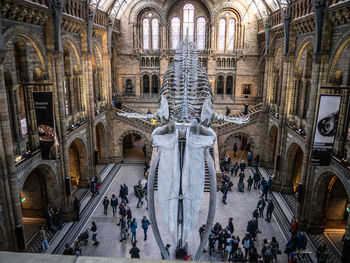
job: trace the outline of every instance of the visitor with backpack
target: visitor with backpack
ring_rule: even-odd
[[[248,232],[244,238],[243,237],[242,243],[243,247],[245,250],[245,258],[247,259],[253,245],[253,241],[249,233]]]
[[[147,216],[143,216],[142,222],[140,223],[142,223],[142,227],[144,231],[144,241],[148,240],[147,239],[147,233],[148,227],[150,224],[149,220],[145,217]]]
[[[271,263],[269,262],[273,261],[273,253],[272,251],[273,249],[270,242],[268,240],[266,245],[265,243],[264,245],[261,252],[262,255],[264,260],[264,263]]]

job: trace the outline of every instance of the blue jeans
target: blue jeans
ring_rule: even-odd
[[[142,197],[139,197],[138,200],[137,206],[138,208],[140,204],[141,206],[143,202],[142,201]]]
[[[47,248],[48,250],[49,246],[48,242],[45,238],[45,240],[41,241],[41,243],[43,251],[46,251]]]
[[[97,233],[92,235],[92,240],[95,242],[97,242]]]
[[[147,232],[148,228],[143,228],[144,232],[144,240],[148,239],[147,238]]]
[[[136,240],[136,231],[134,232],[132,232],[132,235],[131,240],[133,244]]]

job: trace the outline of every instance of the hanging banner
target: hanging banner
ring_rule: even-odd
[[[321,95],[320,98],[318,113],[314,139],[311,157],[310,164],[316,166],[326,166],[330,165],[331,159],[331,154],[337,129],[341,99],[341,95]]]
[[[55,128],[54,116],[53,101],[53,95],[51,91],[46,91],[44,92],[33,92],[34,105],[35,109],[37,125],[41,147],[41,151],[42,159],[47,160],[54,159],[58,158],[59,150],[59,146],[57,134]]]

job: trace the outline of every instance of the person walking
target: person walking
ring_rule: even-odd
[[[235,141],[233,148],[234,156],[235,158],[237,153],[238,147],[236,143]]]
[[[123,186],[125,190],[125,196],[124,196],[126,203],[129,203],[128,196],[128,187],[124,182]]]
[[[112,207],[113,216],[114,218],[117,208],[118,204],[118,200],[116,196],[114,195],[116,194],[112,194],[112,196],[110,202],[110,203]]]
[[[172,246],[170,244],[166,244],[165,249],[168,256],[169,257],[170,257],[170,253],[169,248]],[[161,252],[162,260],[165,260],[165,255],[164,257],[162,253]]]
[[[140,258],[140,254],[138,253],[140,253],[140,249],[138,247],[137,249],[136,242],[133,242],[132,247],[129,252],[130,255],[131,253],[131,258]]]
[[[262,255],[264,260],[264,263],[270,263],[273,259],[273,254],[272,250],[273,250],[271,245],[269,241],[268,240],[267,244],[264,244],[264,245],[261,252]]]
[[[205,229],[206,225],[204,223],[199,229],[200,242],[202,242]],[[206,251],[204,247],[203,252],[204,254]]]
[[[129,235],[128,231],[130,227],[130,225],[132,218],[132,213],[130,207],[127,207],[126,210],[126,220],[127,234]]]
[[[139,208],[143,203],[142,199],[143,197],[143,193],[141,181],[139,181],[137,186],[134,187],[136,197],[138,198],[137,208]]]
[[[255,158],[256,168],[257,169],[258,169],[260,161],[260,156],[258,153]]]
[[[150,224],[149,220],[145,217],[147,216],[143,216],[143,218],[141,222],[142,223],[142,227],[144,231],[144,241],[148,240],[147,239],[147,234],[148,228]]]
[[[92,230],[92,239],[94,242],[93,246],[94,244],[96,247],[99,243],[99,241],[97,241],[97,235],[98,233],[96,224],[93,220],[92,223],[90,230],[91,232]]]
[[[228,184],[226,181],[222,186],[221,189],[222,194],[223,192],[222,204],[223,202],[226,206],[227,204],[226,202],[227,198],[228,187],[229,189]]]
[[[118,227],[121,223],[121,219],[126,216],[127,213],[125,208],[123,204],[124,203],[120,203],[119,208],[119,223],[117,223]]]
[[[228,226],[231,234],[232,235],[234,231],[234,226],[232,220],[233,222],[233,218],[231,217],[230,217],[228,222]]]
[[[106,215],[107,215],[109,203],[109,201],[107,197],[108,196],[105,196],[103,201],[104,213]]]
[[[126,198],[126,190],[123,184],[121,184],[120,187],[119,196],[121,199],[121,203],[124,204],[125,207],[127,203]]]
[[[47,239],[46,233],[44,229],[43,225],[41,225],[38,230],[38,234],[41,241],[41,245],[44,253],[49,247],[49,245]]]
[[[130,224],[130,229],[132,234],[131,241],[132,242],[136,242],[136,237],[137,223],[135,218],[133,218]]]
[[[244,103],[243,106],[244,104],[244,109],[243,114],[246,115],[248,114],[248,104]]]
[[[127,225],[125,216],[121,216],[120,221],[120,242],[124,241],[125,239],[126,241],[127,234],[126,236],[127,229]]]
[[[269,199],[267,207],[266,218],[265,220],[269,223],[270,223],[272,214],[274,210],[274,205],[271,199],[270,201]]]
[[[321,244],[318,248],[316,254],[317,259],[317,263],[324,263],[328,262],[328,258],[329,254],[327,247],[327,245],[325,244]]]
[[[78,198],[75,195],[73,203],[73,207],[75,214],[75,221],[79,221],[80,219],[80,208],[81,204]]]
[[[75,256],[80,256],[82,252],[81,248],[78,241],[77,240],[74,242],[73,251],[75,252],[73,252]]]
[[[144,156],[146,156],[146,150],[147,152],[146,144],[144,144],[142,149],[143,151]]]
[[[227,106],[226,107],[226,114],[224,115],[228,116],[229,116],[229,115],[231,112],[230,108]]]

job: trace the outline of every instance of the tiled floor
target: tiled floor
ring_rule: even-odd
[[[83,247],[83,255],[92,256],[118,257],[119,258],[130,257],[129,252],[131,246],[130,235],[127,241],[120,243],[120,229],[116,224],[118,219],[113,217],[111,209],[108,212],[108,216],[104,216],[102,203],[100,203],[91,216],[84,229],[91,226],[91,221],[95,221],[99,232],[98,237],[100,244],[96,247],[92,245],[91,236],[87,247]],[[127,165],[122,167],[107,191],[106,196],[110,197],[113,193],[118,194],[120,185],[124,181],[129,187],[129,205],[138,224],[137,237],[138,242],[137,245],[140,249],[142,258],[157,259],[161,258],[158,247],[153,236],[151,228],[149,228],[148,241],[143,241],[143,231],[141,227],[141,220],[144,215],[147,215],[146,203],[140,208],[136,208],[137,200],[135,197],[132,186],[137,184],[138,180],[143,178],[143,165]],[[233,178],[234,186],[232,192],[229,192],[227,201],[228,205],[224,205],[221,201],[222,195],[219,191],[217,194],[217,201],[215,222],[219,222],[224,226],[226,226],[228,218],[233,217],[235,232],[242,239],[245,234],[247,222],[251,217],[257,203],[259,193],[255,190],[242,193],[237,191],[237,184],[238,178]],[[262,232],[257,238],[256,245],[260,250],[262,242],[264,238],[270,239],[274,235],[280,243],[280,247],[283,252],[285,246],[285,242],[273,216],[271,223],[267,223],[263,219],[259,220],[259,227]],[[188,241],[189,245],[189,253],[193,255],[199,244],[199,238],[198,229],[206,220],[208,208],[209,193],[204,193],[202,206],[196,228],[191,235]],[[159,206],[156,200],[157,220],[159,224],[159,228],[165,244],[171,243],[171,257],[174,258],[174,244],[172,244],[167,234],[166,227],[162,224],[162,220],[158,210]],[[201,258],[201,260],[209,260],[207,252]],[[285,255],[281,255],[279,262],[285,262]],[[223,261],[222,257],[218,256],[212,261]]]

